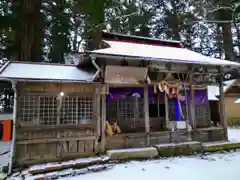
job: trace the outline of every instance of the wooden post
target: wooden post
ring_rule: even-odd
[[[220,93],[219,102],[220,118],[221,125],[223,126],[224,130],[224,136],[225,140],[228,140],[227,125],[225,113],[224,97],[223,82],[223,76],[221,75],[219,82],[219,95]]]
[[[101,152],[103,153],[105,152],[106,140],[106,135],[105,131],[106,123],[106,95],[104,94],[102,94],[101,103],[101,115],[102,113],[101,122]]]
[[[149,113],[149,103],[148,90],[148,86],[147,86],[145,87],[144,88],[144,112],[145,126],[146,138],[146,142],[147,146],[150,146],[150,128]]]
[[[196,123],[195,108],[195,93],[194,88],[192,84],[192,74],[190,74],[190,91],[189,106],[189,112],[190,120],[193,131],[193,135],[192,139],[194,140],[194,136],[196,131]]]
[[[101,140],[101,106],[100,108],[101,104],[101,97],[99,88],[98,87],[96,92],[95,93],[94,102],[96,117],[97,121],[96,125],[97,125],[96,129],[97,127],[97,139],[95,145],[95,151],[98,152],[99,152],[100,148],[99,150],[99,144],[98,139],[100,138]]]
[[[165,108],[165,118],[166,128],[170,127],[169,126],[169,111],[168,98],[166,93],[164,93]]]

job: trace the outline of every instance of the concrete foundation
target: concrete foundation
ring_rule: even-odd
[[[158,151],[160,156],[167,157],[171,156],[188,155],[195,153],[200,153],[202,150],[202,144],[199,142],[197,142],[193,141],[193,142],[175,143],[166,144],[158,145],[154,146],[156,147]]]
[[[156,148],[152,147],[148,147],[146,148],[139,148],[129,149],[111,150],[107,151],[107,157],[108,155],[111,160],[118,160],[135,159],[139,159],[150,158],[158,156],[158,152]]]

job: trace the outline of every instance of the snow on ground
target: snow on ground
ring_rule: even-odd
[[[240,128],[228,128],[228,135],[229,141],[240,141]]]
[[[96,162],[95,163],[99,161],[105,161],[109,159],[107,156],[103,156],[101,157],[96,157],[82,158],[68,161],[62,162],[55,162],[43,164],[31,166],[29,169],[30,171],[44,169],[51,167],[58,167],[70,165],[79,164],[85,164],[92,163]]]
[[[120,164],[113,164],[97,165],[87,168],[79,170],[69,169],[57,172],[32,176],[33,175],[26,174],[25,179],[28,180],[32,180],[40,177],[47,179],[55,179],[68,180],[109,180],[113,180],[111,179],[119,180],[136,178],[139,180],[154,179],[166,179],[173,180],[177,178],[179,180],[225,180],[227,179],[232,180],[238,180],[239,173],[240,151],[235,152],[221,153],[210,154],[205,156],[199,155],[192,156],[188,157],[175,157],[171,158],[147,161],[132,161],[128,163]],[[240,129],[234,128],[228,128],[229,141],[240,141]],[[45,166],[43,165],[39,166],[34,166],[29,169],[41,168],[41,170]],[[14,180],[20,180],[19,176],[9,179]],[[91,161],[91,158],[86,158],[85,161]],[[48,163],[44,165],[46,166],[50,166],[53,164]],[[70,161],[65,163],[75,163],[74,161]],[[1,158],[0,162],[2,162]]]
[[[170,158],[162,160],[158,160],[146,161],[142,162],[134,161],[124,164],[117,165],[112,169],[96,173],[93,173],[82,175],[75,177],[70,177],[60,178],[58,179],[65,180],[112,180],[114,177],[114,180],[133,179],[143,180],[150,179],[157,179],[176,180],[174,179],[183,180],[227,180],[225,179],[234,180],[239,180],[239,170],[240,152],[230,152],[232,153],[220,154],[221,153],[204,156],[204,158],[199,155],[194,156],[190,157],[182,157]]]
[[[0,141],[0,169],[2,166],[6,166],[8,165],[10,150],[11,146],[11,142],[6,142]]]

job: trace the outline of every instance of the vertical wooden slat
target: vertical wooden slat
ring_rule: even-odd
[[[149,138],[150,128],[149,113],[149,103],[148,90],[148,86],[144,87],[144,112],[145,126],[146,138],[146,143],[148,147],[150,144],[150,136]]]
[[[75,124],[77,125],[79,121],[79,119],[78,115],[79,109],[78,104],[79,106],[78,101],[78,97],[74,97],[76,98],[76,103],[75,101],[76,105],[76,120]]]
[[[59,97],[59,101],[58,99],[59,103],[57,109],[57,120],[56,124],[59,125],[60,125],[60,118],[62,106],[63,101],[62,103],[62,97]],[[54,104],[54,98],[52,99],[53,103],[52,101],[52,107]]]
[[[102,94],[101,103],[101,116],[102,114],[101,121],[101,152],[103,153],[105,151],[106,141],[105,127],[106,125],[106,95],[104,94]]]
[[[37,101],[38,105],[37,106],[37,120],[36,125],[39,126],[40,124],[40,96],[36,97],[38,98]]]
[[[219,91],[220,97],[219,102],[220,100],[219,104],[220,116],[220,121],[224,129],[224,136],[225,140],[228,140],[227,125],[227,123],[225,117],[226,117],[225,114],[224,96],[223,83],[223,76],[221,76],[219,83]]]

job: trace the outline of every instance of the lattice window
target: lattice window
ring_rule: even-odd
[[[57,125],[59,119],[59,124],[66,124],[70,125],[75,124],[90,124],[93,117],[93,100],[92,98],[73,96],[64,96],[61,100],[54,96],[46,96],[29,95],[25,96],[19,96],[19,115],[20,119],[23,124],[34,125]]]
[[[57,98],[54,96],[40,96],[39,99],[40,100],[39,107],[39,124],[42,125],[56,125],[57,121]]]
[[[75,124],[77,123],[76,119],[77,120],[78,109],[77,108],[77,98],[75,97],[65,97],[63,98],[62,99],[61,111],[60,120],[60,124]]]
[[[199,117],[208,116],[208,111],[209,113],[208,109],[208,105],[204,104],[202,105],[200,105],[196,106],[196,110],[195,111],[196,117]]]
[[[93,102],[92,98],[83,97],[71,96],[67,96],[69,97],[64,97],[62,100],[62,104],[61,113],[60,124],[91,124],[91,121],[93,117]]]
[[[127,98],[122,98],[118,100],[109,102],[107,104],[107,119],[110,123],[115,122],[117,121],[122,129],[123,129],[124,126],[131,126],[131,128],[134,128],[140,125],[141,123],[141,119],[143,119],[144,115],[144,102],[143,98],[131,97],[125,97]]]
[[[144,114],[144,105],[143,98],[131,97],[129,97],[118,100],[117,104],[118,118],[118,119],[125,120],[123,119],[138,118],[143,118]]]
[[[122,120],[127,119],[134,118],[134,114],[135,102],[133,98],[126,98],[118,100],[118,108],[117,106],[118,112],[118,118]]]
[[[208,104],[204,104],[200,105],[197,105],[195,109],[196,121],[198,127],[203,127],[208,126],[209,122],[209,108]]]
[[[18,100],[19,104],[19,117],[22,124],[27,125],[37,125],[38,121],[38,104],[39,100],[38,96],[33,96],[29,95],[27,96],[20,96]]]
[[[90,124],[93,117],[93,103],[92,99],[88,98],[78,98],[77,102],[78,106],[78,115],[77,113],[78,120],[78,124]]]

